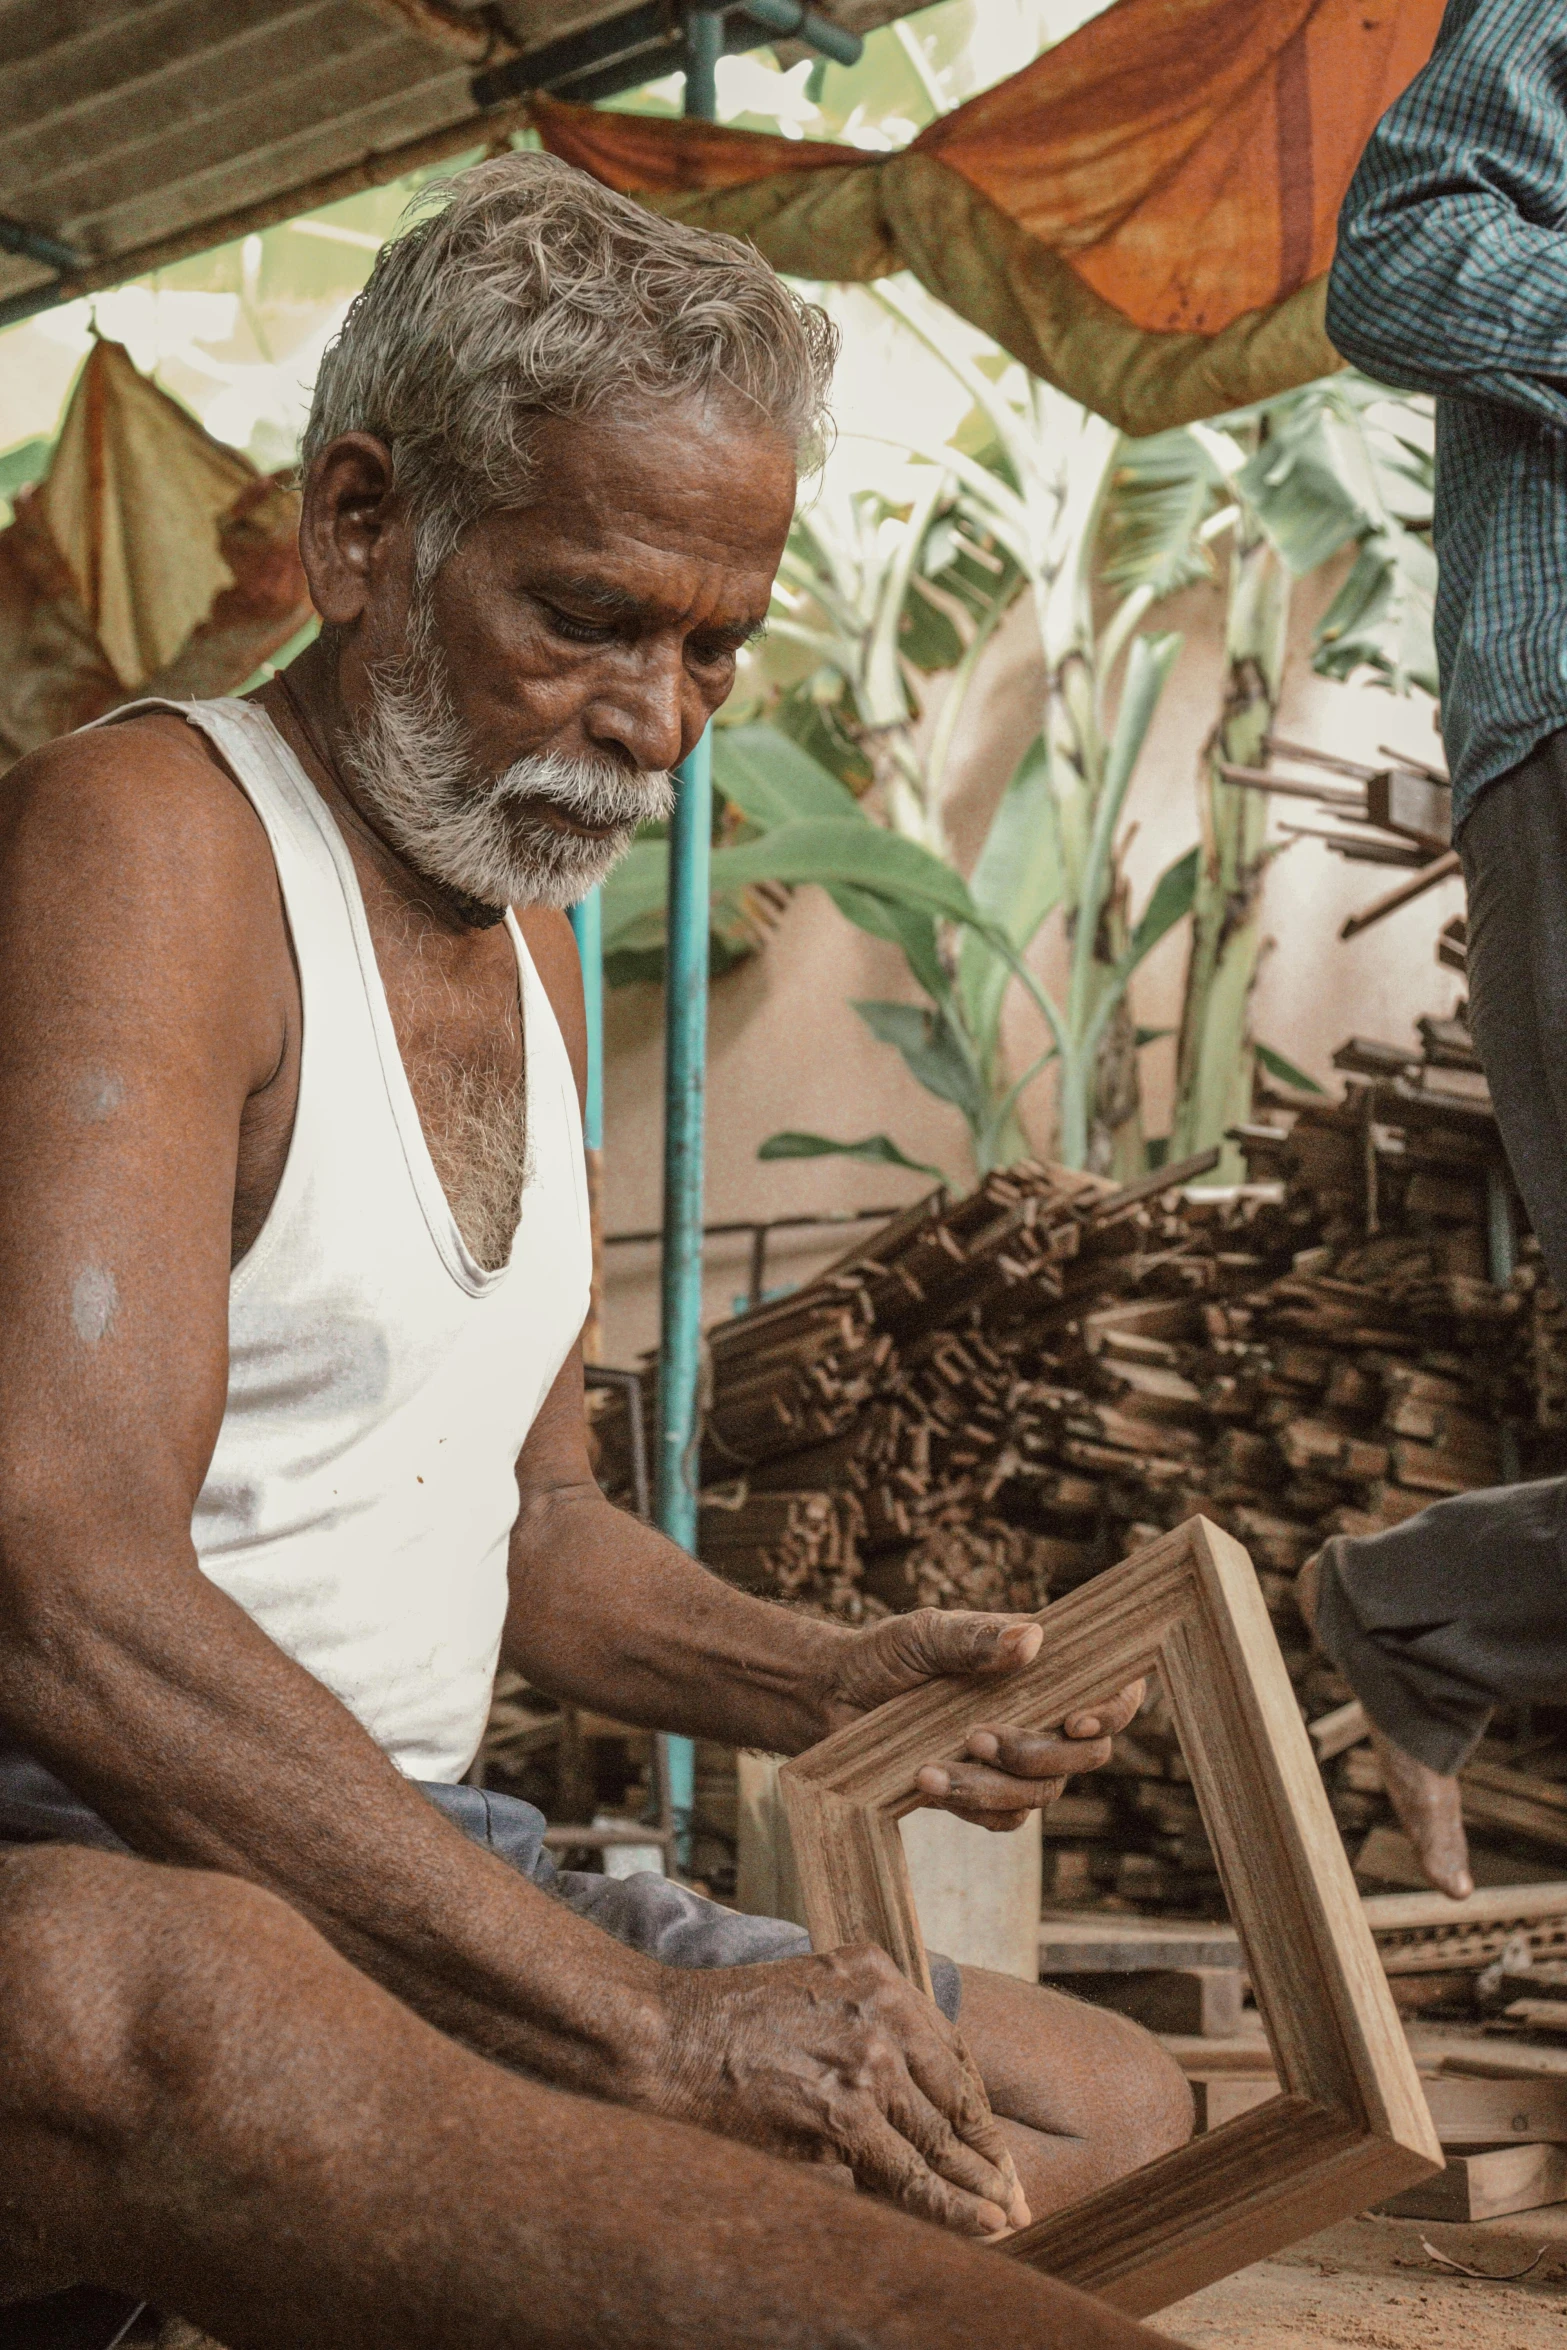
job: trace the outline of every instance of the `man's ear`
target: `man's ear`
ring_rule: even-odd
[[[362,614],[377,573],[389,555],[388,535],[400,535],[401,505],[394,490],[392,454],[385,444],[369,434],[349,433],[334,439],[312,464],[304,486],[299,545],[314,605],[327,625],[350,627]]]

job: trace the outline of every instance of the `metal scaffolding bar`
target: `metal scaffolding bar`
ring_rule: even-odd
[[[795,0],[725,0],[725,7],[689,10],[683,18],[660,0],[643,0],[641,5],[481,70],[469,85],[476,105],[495,106],[537,89],[576,103],[592,103],[676,71],[687,74],[687,114],[713,119],[711,74],[719,55],[738,54],[790,37],[843,65],[856,64],[863,53],[863,39]],[[708,104],[690,102],[693,83],[700,102],[707,91]]]
[[[603,1146],[603,1022],[602,891],[596,888],[570,910],[569,916],[577,944],[582,973],[587,1044],[587,1067],[583,1129],[584,1147],[595,1152]]]
[[[698,1530],[704,1142],[712,795],[710,726],[676,772],[677,798],[670,839],[665,988],[665,1127],[656,1507],[661,1530],[694,1555]],[[723,40],[723,17],[716,9],[695,8],[687,11],[685,112],[708,120],[716,119],[716,67]],[[690,1871],[696,1747],[689,1737],[669,1736],[663,1748],[678,1870]]]
[[[704,1136],[712,812],[711,727],[677,771],[678,793],[671,834],[667,925],[664,1196],[658,1420],[657,1517],[664,1532],[695,1555],[698,1529]],[[685,14],[686,115],[714,121],[717,111],[716,68],[726,43],[723,9],[692,6]],[[690,1869],[696,1754],[692,1740],[671,1735],[666,1746],[677,1868]]]
[[[712,801],[710,729],[677,771],[678,794],[671,832],[666,957],[666,1001],[664,1196],[656,1490],[658,1523],[666,1534],[694,1555],[697,1541],[700,1423],[699,1400],[703,1242],[703,1172]],[[672,1736],[667,1745],[677,1865],[689,1868],[695,1753],[692,1740]]]
[[[712,121],[717,117],[716,67],[724,48],[725,22],[722,9],[706,7],[691,7],[686,13],[686,68],[684,112],[687,116]]]

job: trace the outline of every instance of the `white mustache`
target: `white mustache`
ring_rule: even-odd
[[[426,612],[415,613],[408,658],[371,679],[370,709],[343,747],[345,761],[391,840],[418,870],[490,905],[525,903],[569,907],[607,877],[641,823],[668,818],[675,790],[667,772],[633,772],[606,758],[571,759],[555,751],[525,755],[497,776],[477,772],[465,731],[457,716]],[[587,829],[573,834],[547,819],[541,801]]]
[[[646,821],[666,819],[673,807],[674,787],[667,771],[628,772],[603,758],[572,760],[562,754],[552,752],[522,756],[488,788],[496,802],[544,801],[584,826],[596,829],[635,827]]]

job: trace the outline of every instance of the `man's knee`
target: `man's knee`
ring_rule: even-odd
[[[1141,2025],[1112,2010],[1071,1999],[1070,2039],[1075,2051],[1075,2127],[1093,2146],[1100,2159],[1103,2184],[1184,2145],[1192,2135],[1195,2117],[1193,2095],[1183,2071],[1157,2038]]]
[[[252,1966],[258,1942],[303,1926],[270,1897],[234,1880],[69,1847],[53,1846],[0,1852],[0,2123],[14,2129],[31,2125],[110,2155],[137,2138],[151,2109],[179,2102],[214,2056],[203,2019],[212,2003],[188,1996],[193,1984]]]
[[[1092,2150],[1093,2184],[1101,2185],[1185,2144],[1193,2131],[1194,2111],[1190,2088],[1178,2065],[1154,2036],[1124,2016],[1053,1989],[966,1967],[959,2029],[969,2039],[999,2115]]]
[[[1125,2169],[1139,2167],[1188,2143],[1195,2126],[1194,2099],[1188,2078],[1168,2051],[1147,2029],[1118,2015],[1106,2020],[1120,2029],[1113,2034],[1112,2047],[1118,2054],[1116,2087],[1118,2111],[1115,2135],[1118,2151],[1125,2151]]]

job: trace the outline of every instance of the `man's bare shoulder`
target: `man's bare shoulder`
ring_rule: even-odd
[[[111,863],[123,880],[176,863],[196,900],[229,884],[243,893],[271,873],[271,856],[259,818],[205,735],[173,714],[151,714],[62,737],[25,756],[0,783],[0,854],[11,868],[7,885],[15,886],[40,855],[52,866],[65,859],[86,859],[84,874]]]
[[[0,783],[0,977],[16,1028],[51,1032],[66,1004],[77,1022],[133,1032],[123,1050],[205,1059],[215,1051],[242,1071],[247,1086],[277,1063],[294,987],[277,876],[264,830],[244,794],[198,732],[174,716],[150,715],[50,742],[18,763]]]

